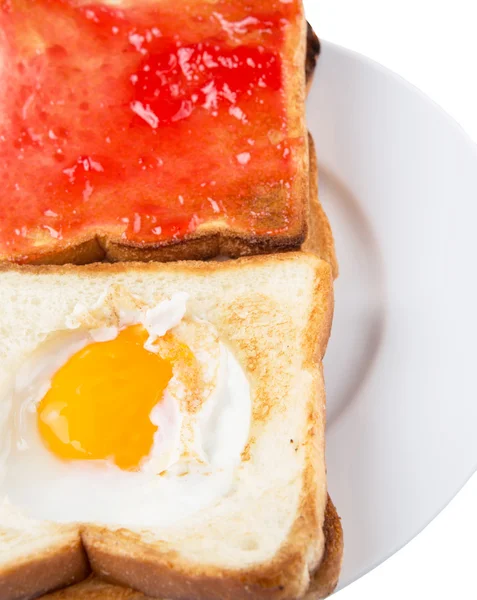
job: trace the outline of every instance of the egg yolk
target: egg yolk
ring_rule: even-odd
[[[46,446],[57,456],[63,459],[110,459],[120,468],[126,470],[137,470],[142,459],[149,454],[157,427],[150,420],[150,411],[160,401],[172,375],[173,356],[167,359],[143,348],[149,334],[140,324],[125,329],[112,341],[92,343],[73,355],[53,376],[50,389],[39,404],[37,412],[39,432]]]

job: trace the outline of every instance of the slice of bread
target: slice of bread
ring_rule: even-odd
[[[9,98],[3,110],[8,151],[3,150],[0,173],[4,181],[0,198],[0,258],[21,263],[82,263],[107,257],[111,261],[205,259],[221,254],[235,256],[298,249],[306,237],[308,196],[308,153],[305,118],[306,23],[301,0],[255,2],[251,13],[247,0],[191,2],[178,18],[173,0],[106,1],[95,11],[80,1],[53,5],[47,0],[38,0],[31,7],[14,0],[3,16],[0,52],[17,67],[2,74]],[[165,115],[181,98],[185,98],[175,114]],[[172,56],[176,66],[166,69],[162,63]],[[240,67],[246,72],[239,77],[233,72]]]
[[[328,509],[324,455],[325,399],[321,362],[329,336],[333,305],[331,266],[309,253],[288,253],[271,256],[245,258],[229,262],[158,264],[96,264],[83,267],[33,267],[3,266],[0,272],[1,333],[0,390],[28,355],[36,350],[48,332],[57,331],[78,302],[90,307],[110,285],[120,285],[151,304],[157,293],[167,296],[186,290],[190,297],[188,306],[193,313],[211,322],[245,371],[251,386],[252,420],[248,442],[242,456],[233,487],[220,500],[165,529],[86,523],[78,526],[84,548],[94,574],[154,597],[206,600],[261,598],[291,599],[304,597],[317,572],[317,594],[334,586],[340,562],[339,520]],[[30,578],[26,569],[17,573],[18,585]],[[35,561],[47,560],[42,551],[36,554]],[[5,571],[0,563],[0,586]],[[6,595],[1,600],[10,600],[18,596]]]
[[[151,600],[151,597],[146,596],[140,592],[131,589],[106,582],[95,576],[92,576],[80,583],[41,597],[40,600]]]
[[[77,526],[69,525],[60,526],[46,522],[40,523],[16,516],[0,508],[0,599],[21,600],[35,597],[50,590],[64,587],[83,580],[89,573],[90,569]]]
[[[334,590],[337,584],[341,567],[343,548],[343,540],[340,520],[329,497],[325,515],[324,529],[326,541],[324,555],[319,567],[313,575],[309,588],[303,600],[320,600],[330,595]],[[153,600],[152,598],[134,590],[106,582],[93,574],[92,576],[80,583],[41,597],[41,600]]]

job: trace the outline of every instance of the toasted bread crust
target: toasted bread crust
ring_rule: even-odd
[[[189,260],[161,263],[152,261],[124,262],[111,263],[97,262],[80,265],[69,263],[62,265],[49,264],[43,265],[21,265],[9,263],[0,263],[0,272],[8,271],[27,272],[39,275],[44,275],[74,272],[87,276],[102,273],[106,270],[110,273],[124,273],[132,270],[143,271],[156,271],[159,267],[162,272],[169,272],[173,273],[179,270],[183,273],[195,274],[200,273],[204,274],[213,273],[219,270],[228,271],[241,270],[246,264],[257,265],[268,262],[272,259],[276,261],[287,261],[296,257],[306,257],[316,265],[317,257],[313,252],[296,251],[283,254],[250,256],[240,257],[235,260],[227,261],[220,261],[219,265],[214,261]]]
[[[328,498],[323,528],[325,535],[325,548],[323,558],[311,581],[310,586],[305,596],[305,600],[320,600],[331,594],[337,585],[342,560],[343,546],[343,540],[341,524],[335,508],[330,498]],[[152,600],[151,597],[131,589],[108,583],[96,576],[92,576],[82,583],[66,588],[54,593],[43,596],[41,600]]]
[[[327,597],[333,592],[337,585],[342,564],[344,543],[341,522],[331,498],[328,496],[324,523],[325,545],[325,549],[322,561],[314,575],[304,600],[320,600]]]
[[[308,226],[307,221],[309,189],[310,183],[308,172],[308,151],[306,147],[303,156],[303,163],[299,166],[292,196],[304,200],[300,207],[301,214],[297,222],[296,230],[288,230],[286,234],[258,235],[220,227],[208,227],[188,235],[184,239],[157,244],[146,244],[130,243],[118,238],[103,235],[80,237],[62,247],[58,246],[34,252],[29,256],[9,258],[0,256],[0,262],[5,261],[34,264],[64,264],[69,263],[81,265],[104,260],[115,262],[120,261],[167,261],[207,259],[220,255],[224,255],[234,258],[241,256],[274,253],[299,249],[307,237]],[[303,21],[303,27],[299,38],[290,40],[290,56],[305,57],[305,66],[307,89],[311,83],[319,48],[319,42],[310,25]],[[288,110],[296,115],[298,106],[304,103],[304,81],[293,86],[293,92],[290,96]],[[304,114],[301,118],[304,131]],[[309,143],[305,139],[305,147]]]
[[[146,245],[134,244],[112,239],[103,239],[99,243],[104,249],[106,259],[112,262],[127,261],[149,261],[170,262],[178,260],[186,260],[209,259],[221,255],[233,258],[243,256],[284,252],[298,249],[306,238],[307,226],[303,225],[302,229],[297,234],[290,236],[258,236],[246,234],[240,234],[225,230],[212,232],[210,229],[190,236],[185,239],[161,245]],[[308,184],[302,184],[302,191],[306,198],[308,195]],[[307,222],[303,218],[303,223]]]
[[[53,265],[73,264],[80,265],[88,264],[94,262],[102,261],[105,257],[105,252],[98,238],[79,239],[75,245],[70,245],[60,250],[54,250],[43,253],[31,260],[24,261],[29,264],[36,265],[48,264]]]
[[[109,551],[96,546],[88,548],[88,554],[93,571],[107,581],[135,588],[155,598],[166,598],[204,600],[241,600],[291,598],[301,595],[297,589],[290,589],[286,591],[282,582],[288,573],[295,571],[298,557],[290,563],[281,562],[280,566],[285,566],[286,572],[281,571],[279,567],[265,570],[257,569],[243,573],[220,571],[214,576],[199,572],[193,575],[189,572],[174,570],[168,567],[167,562],[171,557],[162,562],[153,554],[140,560],[125,553],[112,555]]]
[[[25,562],[3,572],[0,577],[0,599],[5,600],[28,600],[44,593],[80,582],[88,576],[91,570],[85,551],[78,536],[77,541],[56,549],[52,552],[48,552],[32,561]]]
[[[41,597],[39,600],[151,600],[151,598],[146,596],[140,592],[127,588],[108,583],[93,575],[80,583]]]
[[[309,134],[310,177],[310,203],[309,226],[308,236],[301,248],[305,251],[312,252],[330,264],[332,268],[335,280],[339,274],[339,269],[332,230],[327,216],[319,199],[318,180],[318,166],[316,148],[311,134]]]
[[[162,245],[144,245],[115,240],[100,236],[80,241],[59,251],[52,251],[25,262],[35,265],[58,265],[69,264],[82,265],[105,260],[111,262],[147,262],[151,261],[162,262],[173,262],[179,260],[206,260],[222,255],[232,258],[243,256],[284,252],[297,249],[303,242],[305,235],[305,230],[295,237],[255,238],[245,235],[233,234],[226,231],[213,233],[209,229],[184,239]]]

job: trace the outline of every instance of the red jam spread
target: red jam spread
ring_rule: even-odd
[[[163,0],[158,3],[142,0],[89,4],[75,0],[0,0],[0,251],[12,257],[31,256],[38,245],[57,243],[87,232],[107,232],[130,242],[155,243],[180,239],[203,223],[220,220],[256,234],[284,234],[299,216],[289,193],[296,173],[296,153],[304,139],[290,135],[285,103],[283,54],[286,32],[301,16],[300,0]],[[275,212],[270,198],[282,198]]]

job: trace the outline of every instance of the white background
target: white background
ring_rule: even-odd
[[[307,15],[320,37],[364,54],[395,71],[423,91],[455,118],[477,143],[477,0],[354,0],[305,0]],[[394,556],[369,574],[336,595],[337,600],[394,600],[427,598],[460,600],[477,599],[477,577],[475,569],[477,561],[477,475],[474,476],[457,497],[420,535]]]

